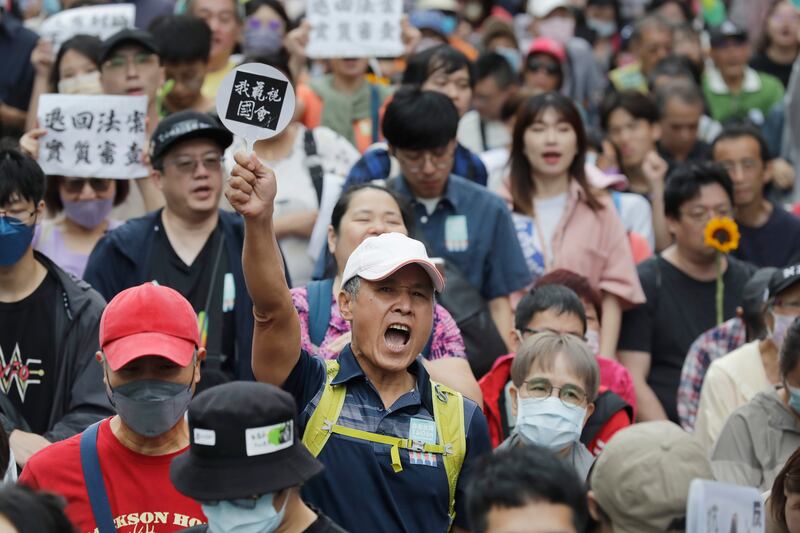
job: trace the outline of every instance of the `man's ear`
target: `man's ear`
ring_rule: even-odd
[[[587,406],[586,410],[586,414],[583,421],[583,426],[585,426],[588,420],[591,416],[595,410],[595,404],[590,402]]]
[[[156,187],[161,191],[163,191],[163,175],[162,171],[155,168],[151,166],[152,169],[150,175],[151,178]],[[163,165],[163,160],[162,163]]]
[[[773,180],[774,176],[774,159],[773,159],[765,163],[765,168],[763,173],[762,182],[763,186],[765,186]]]
[[[350,294],[343,290],[340,290],[337,297],[337,302],[339,306],[340,313],[343,319],[347,321],[352,321],[353,315],[351,308],[351,304],[352,300]]]
[[[512,382],[509,388],[509,393],[511,400],[512,414],[515,418],[517,416],[518,404],[518,390]]]
[[[511,345],[510,347],[512,352],[515,353],[519,350],[519,346],[521,345],[523,340],[521,332],[517,329],[512,329],[510,337],[511,341]]]
[[[200,382],[201,378],[201,363],[206,359],[207,353],[206,348],[197,348],[197,356],[195,361],[194,384],[196,385]]]
[[[36,206],[35,207],[36,215],[37,217],[45,212],[46,206],[44,200],[40,200]]]
[[[328,225],[327,232],[327,244],[329,253],[332,255],[335,253],[336,245],[336,235],[334,227],[332,225]]]

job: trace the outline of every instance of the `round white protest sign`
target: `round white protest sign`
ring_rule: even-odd
[[[219,88],[216,100],[216,107],[219,118],[227,129],[233,133],[242,137],[247,141],[248,149],[252,149],[252,144],[258,140],[271,138],[282,132],[292,120],[295,108],[295,92],[287,77],[276,68],[262,63],[248,63],[239,66],[226,75]]]

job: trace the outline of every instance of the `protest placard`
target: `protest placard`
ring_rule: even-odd
[[[63,42],[76,35],[81,34],[93,35],[104,39],[125,28],[134,27],[136,9],[134,4],[111,4],[103,5],[80,7],[62,11],[49,17],[42,22],[39,31],[40,36],[53,42],[56,52]]]
[[[752,487],[732,485],[706,480],[694,479],[691,484],[687,504],[686,533],[764,533],[766,521],[764,506],[759,491]]]
[[[306,51],[307,55],[312,58],[395,57],[403,54],[403,45],[401,39],[401,22],[403,6],[401,0],[309,0],[307,7],[307,18],[311,25],[310,39]]]
[[[74,95],[44,94],[40,96],[37,116],[40,126],[47,129],[47,133],[40,139],[39,163],[46,174],[76,177],[91,177],[121,179],[140,178],[148,175],[148,170],[142,160],[142,154],[146,147],[146,122],[147,96]]]
[[[273,67],[259,63],[250,63],[238,66],[224,78],[217,93],[216,108],[221,121],[229,131],[242,137],[246,140],[249,152],[256,140],[265,139],[275,136],[284,130],[292,120],[295,107],[295,96],[294,89],[285,75]]]

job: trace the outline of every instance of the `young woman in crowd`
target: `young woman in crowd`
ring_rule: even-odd
[[[599,370],[594,356],[585,342],[572,335],[563,335],[551,332],[542,332],[528,338],[517,353],[511,367],[511,385],[512,411],[517,420],[514,431],[497,449],[502,449],[522,445],[535,445],[544,447],[563,458],[573,466],[581,479],[586,480],[595,458],[580,441],[581,431],[594,410],[594,404],[599,388]]]
[[[342,194],[333,210],[331,223],[328,229],[328,248],[333,258],[334,271],[326,282],[315,282],[307,286],[291,289],[293,301],[300,317],[302,348],[310,353],[329,359],[336,358],[345,345],[350,342],[350,325],[341,317],[336,298],[340,289],[340,279],[350,254],[366,238],[389,232],[397,232],[408,235],[413,233],[413,215],[402,207],[402,201],[395,193],[380,186],[371,184],[363,184],[352,187]],[[425,352],[426,367],[434,378],[460,391],[472,399],[480,399],[480,391],[467,361],[464,343],[454,319],[442,306],[437,304],[434,310],[432,335]],[[321,317],[329,320],[320,322]]]
[[[78,35],[63,42],[54,58],[53,43],[41,38],[31,54],[31,62],[34,66],[35,74],[26,123],[26,131],[33,129],[36,125],[39,96],[46,93],[81,94],[102,94],[98,61],[101,43],[97,37],[88,35]]]
[[[776,478],[766,504],[767,513],[766,528],[766,533],[800,533],[800,448],[794,452]]]
[[[715,479],[722,482],[756,487],[763,492],[772,488],[778,474],[792,454],[800,447],[800,318],[796,318],[787,331],[780,354],[780,375],[783,386],[776,390],[758,393],[751,401],[736,410],[727,420],[717,440],[710,457]]]
[[[794,63],[800,51],[800,13],[790,0],[773,0],[765,16],[761,39],[756,52],[750,61],[750,66],[755,69],[777,77],[787,87]]]
[[[554,92],[549,92],[531,98],[522,105],[516,116],[510,160],[510,196],[518,237],[532,273],[536,277],[557,268],[566,268],[588,278],[593,288],[601,293],[603,322],[600,334],[600,353],[607,357],[615,357],[623,308],[645,302],[624,228],[610,198],[597,195],[589,186],[584,171],[584,158],[587,147],[587,139],[579,111],[569,98]]]

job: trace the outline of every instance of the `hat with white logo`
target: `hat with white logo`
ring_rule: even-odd
[[[443,277],[429,257],[423,243],[399,233],[394,232],[368,238],[357,247],[350,256],[345,267],[342,279],[342,285],[346,284],[352,278],[359,277],[369,281],[377,281],[385,279],[404,267],[413,264],[417,264],[423,268],[429,276],[436,291],[442,293],[445,285]]]

